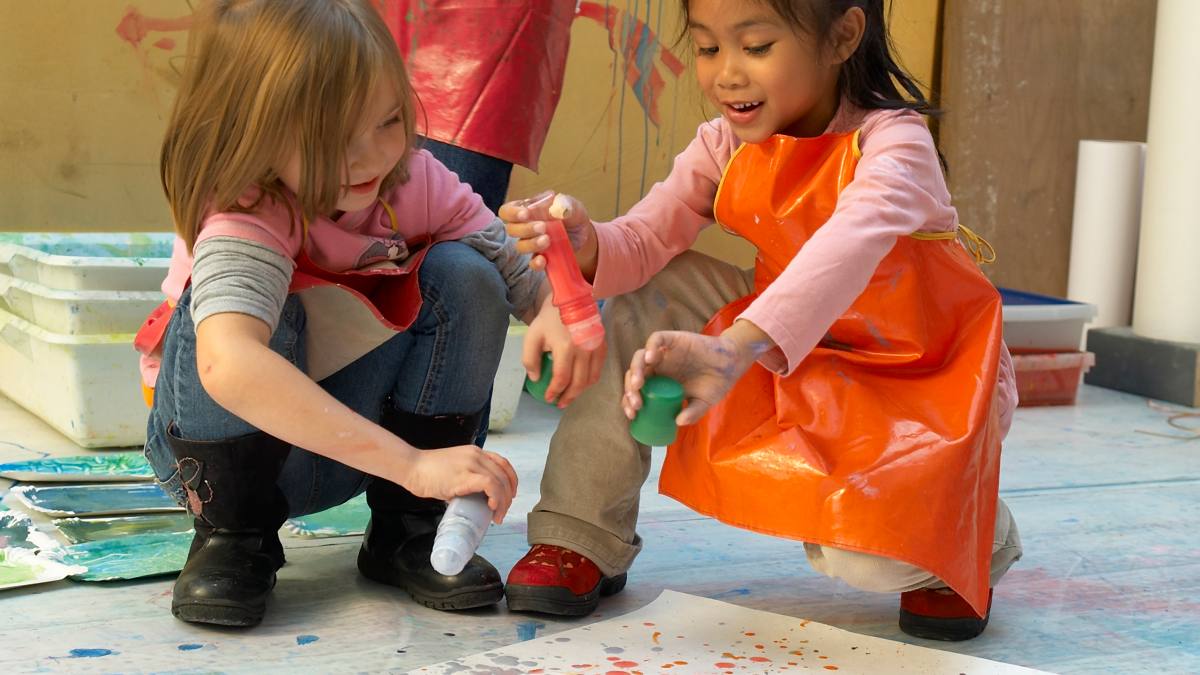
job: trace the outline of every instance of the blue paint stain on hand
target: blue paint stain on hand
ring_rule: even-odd
[[[108,649],[99,649],[82,648],[70,650],[69,655],[70,658],[94,658],[112,655],[119,653]]]
[[[296,637],[296,643],[300,646],[304,646],[315,642],[319,640],[319,636],[313,635],[300,635]]]
[[[178,650],[183,651],[189,651],[198,650],[204,647],[202,644],[188,643],[190,644],[182,644],[178,646]]]
[[[526,621],[517,625],[517,635],[519,641],[524,641],[531,640],[535,638],[538,630],[545,627],[544,623],[532,621]]]

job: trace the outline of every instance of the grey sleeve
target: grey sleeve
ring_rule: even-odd
[[[213,314],[236,313],[248,315],[264,321],[273,333],[277,326],[288,291],[292,273],[292,261],[278,251],[254,242],[234,237],[212,237],[195,246],[191,281],[192,291],[190,310],[194,326]]]
[[[486,228],[463,237],[460,241],[474,248],[491,261],[497,267],[508,288],[508,300],[514,316],[522,320],[530,310],[536,311],[537,296],[546,275],[542,272],[529,269],[530,255],[518,253],[515,247],[517,240],[508,236],[502,220],[496,218]]]

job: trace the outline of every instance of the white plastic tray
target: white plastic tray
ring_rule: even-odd
[[[48,331],[70,335],[88,335],[136,332],[146,318],[165,298],[160,291],[100,291],[51,289],[38,283],[15,278],[0,271],[0,307]]]
[[[166,275],[174,239],[174,235],[162,233],[147,234],[139,233],[0,233],[0,270],[14,277],[59,290],[157,291]]]
[[[138,356],[132,346],[133,334],[113,334],[94,336],[74,336],[51,332],[23,320],[6,311],[0,310],[0,391],[41,418],[80,446],[89,447],[137,446],[144,443],[148,411],[141,395]]]

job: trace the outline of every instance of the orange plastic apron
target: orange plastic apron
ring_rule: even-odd
[[[298,294],[305,309],[306,371],[313,380],[319,381],[343,368],[409,327],[418,315],[422,302],[417,271],[432,243],[428,236],[406,242],[410,255],[403,260],[342,272],[331,272],[321,267],[311,259],[306,250],[308,240],[306,227],[305,235],[288,290],[288,294]],[[165,301],[146,320],[135,336],[134,346],[141,353],[150,354],[161,347],[174,306]],[[381,201],[389,216],[393,232],[400,229],[391,205]],[[151,404],[153,391],[144,389],[147,405]]]
[[[875,272],[867,288],[791,375],[784,378],[756,364],[698,424],[684,428],[665,458],[659,490],[696,510],[742,528],[897,559],[933,573],[966,599],[981,616],[986,611],[1000,460],[996,383],[1002,336],[1001,297],[953,233],[900,237]],[[852,180],[859,157],[856,133],[806,138],[775,136],[758,145],[743,145],[729,162],[713,210],[720,225],[756,245],[755,293],[721,309],[703,332],[720,334],[783,270],[804,244],[833,214],[841,190]]]

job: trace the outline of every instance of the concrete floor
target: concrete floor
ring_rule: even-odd
[[[860,592],[811,572],[797,543],[748,533],[706,519],[655,493],[655,476],[645,486],[640,531],[647,543],[624,592],[602,604],[597,615],[574,621],[510,614],[503,607],[452,615],[424,609],[400,592],[362,580],[354,569],[358,538],[287,539],[289,563],[282,571],[265,624],[248,631],[201,628],[175,621],[169,614],[171,579],[100,584],[66,582],[0,593],[0,605],[10,620],[0,629],[0,672],[195,672],[199,671],[396,672],[550,634],[640,608],[666,588],[820,622],[852,631],[1063,673],[1200,673],[1200,441],[1174,440],[1138,432],[1172,433],[1161,413],[1139,398],[1085,386],[1077,407],[1020,409],[1004,455],[1001,491],[1019,523],[1027,554],[997,588],[990,628],[977,640],[954,644],[929,643],[902,635],[896,624],[897,598]],[[481,551],[504,572],[525,553],[524,514],[535,503],[542,462],[557,413],[525,396],[514,424],[489,440],[489,447],[507,455],[521,474],[522,490],[508,522],[490,532]],[[79,454],[79,450],[12,403],[0,398],[0,461],[52,454]]]

